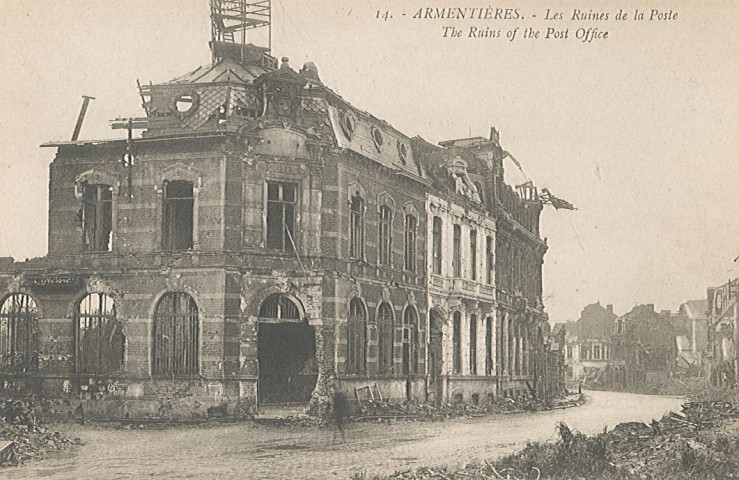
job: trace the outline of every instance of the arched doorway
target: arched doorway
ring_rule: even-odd
[[[317,364],[315,356],[315,337],[314,330],[301,315],[301,310],[294,300],[283,294],[275,294],[266,298],[260,306],[258,332],[258,361],[259,367],[258,390],[258,399],[261,404],[277,404],[304,403],[309,400],[317,379]]]

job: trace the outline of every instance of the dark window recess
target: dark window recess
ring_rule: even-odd
[[[199,363],[198,359],[199,349],[199,330],[198,309],[193,299],[185,293],[177,292],[172,292],[164,295],[160,300],[156,308],[153,325],[152,374],[172,376],[183,375],[193,375],[199,372]]]
[[[168,251],[193,249],[193,217],[194,205],[193,186],[192,182],[180,181],[165,181],[163,196],[163,240],[162,249]]]
[[[378,338],[379,368],[380,373],[391,373],[393,365],[394,335],[394,326],[392,310],[388,303],[384,302],[379,305],[377,316],[377,325],[379,332]]]
[[[469,351],[469,360],[470,374],[477,375],[477,316],[473,314],[474,315],[470,315],[470,326]]]
[[[111,251],[112,223],[112,187],[108,185],[94,184],[89,184],[85,183],[83,186],[83,206],[82,211],[83,245],[85,251]]]
[[[461,314],[459,311],[455,311],[453,315],[453,373],[457,374],[461,373],[462,364],[461,333]]]
[[[356,259],[360,260],[364,258],[364,233],[363,229],[364,225],[364,201],[360,196],[356,195],[351,198],[350,217],[350,257]]]
[[[413,375],[417,373],[418,369],[418,361],[416,353],[417,329],[417,314],[415,309],[409,306],[405,310],[403,318],[402,341],[403,375]]]
[[[415,216],[409,213],[405,218],[405,269],[414,273],[416,269],[416,240],[417,220]]]
[[[285,319],[297,320],[301,317],[299,308],[292,300],[283,294],[272,294],[264,300],[260,306],[259,315],[260,318]]]
[[[486,320],[485,343],[486,348],[485,351],[485,375],[493,375],[493,352],[492,345],[493,329],[493,325],[492,318],[488,317]]]
[[[273,182],[267,182],[267,233],[266,244],[267,248],[280,251],[294,251],[294,233],[296,198],[296,184]]]
[[[433,228],[432,232],[433,238],[433,273],[439,275],[442,273],[442,220],[438,217],[434,217],[433,222]]]
[[[27,294],[16,293],[7,297],[0,308],[0,371],[22,372],[33,371],[37,369],[36,338],[37,307],[35,301]]]
[[[461,277],[461,225],[454,225],[453,232],[453,277]]]
[[[486,239],[486,281],[489,285],[493,283],[494,263],[494,253],[492,237],[488,236]]]
[[[470,275],[472,280],[477,280],[477,230],[470,230]]]
[[[112,298],[102,293],[92,293],[83,298],[76,306],[75,317],[75,330],[76,350],[75,364],[77,373],[92,374],[108,374],[119,370],[123,367],[125,338],[116,316],[116,308]]]
[[[349,318],[347,324],[347,373],[365,373],[366,343],[366,311],[362,302],[357,298],[353,298],[350,303]]]
[[[379,219],[380,223],[379,228],[379,265],[391,266],[392,244],[392,210],[386,206],[381,206],[379,214]]]

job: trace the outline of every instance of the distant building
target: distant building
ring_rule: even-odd
[[[677,353],[676,374],[682,376],[702,376],[702,360],[708,346],[707,336],[708,332],[708,319],[706,315],[707,305],[706,300],[691,300],[680,305],[678,312],[663,311],[662,315],[669,318],[675,329]]]
[[[613,311],[613,305],[602,306],[599,302],[586,306],[582,311],[579,319],[575,322],[566,323],[566,343],[565,352],[566,378],[569,388],[576,388],[580,383],[591,387],[602,386],[604,373],[611,358],[611,339],[615,321],[617,317]]]
[[[608,375],[609,387],[615,389],[633,389],[642,387],[650,383],[670,378],[675,374],[677,351],[675,329],[669,318],[656,312],[653,304],[638,305],[628,313],[616,319],[614,332],[612,336],[612,360]]]
[[[734,279],[719,287],[709,288],[707,292],[708,314],[708,348],[707,357],[711,382],[715,385],[735,384],[737,379],[737,373],[739,366],[739,354],[737,350],[737,343],[739,343],[739,309],[737,305],[737,298],[739,294],[739,280]]]

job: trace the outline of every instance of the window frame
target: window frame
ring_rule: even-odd
[[[443,220],[438,216],[433,216],[432,231],[432,272],[437,275],[442,275],[443,269]]]
[[[417,267],[416,262],[418,219],[413,213],[407,213],[405,216],[405,232],[404,267],[406,271],[412,272],[416,272]]]
[[[376,319],[375,323],[378,330],[378,372],[381,374],[392,374],[394,366],[394,343],[395,331],[394,312],[392,307],[389,302],[381,301],[377,308]]]
[[[107,375],[121,370],[125,368],[126,338],[122,331],[122,327],[117,317],[117,311],[114,298],[102,292],[93,292],[86,295],[75,302],[74,323],[75,372],[79,375]],[[119,343],[112,343],[112,337],[118,333],[120,340],[120,352],[116,352],[112,349]],[[105,362],[110,362],[107,366]]]
[[[151,365],[151,375],[155,377],[188,378],[199,375],[201,368],[201,332],[200,309],[192,296],[185,292],[179,291],[172,291],[164,294],[159,298],[155,307],[152,322]],[[185,355],[177,355],[176,346],[183,346]],[[160,311],[164,304],[170,310]],[[166,339],[167,347],[161,346]],[[183,306],[182,301],[189,303]],[[185,340],[179,339],[185,336]]]
[[[457,310],[453,312],[452,317],[453,317],[452,328],[453,329],[452,336],[452,355],[453,359],[452,364],[452,374],[462,374],[462,344],[461,340],[462,316],[461,312]]]
[[[367,371],[366,365],[367,349],[367,310],[364,304],[358,297],[353,297],[349,303],[349,315],[347,321],[347,343],[346,366],[346,372],[352,374],[365,374]]]
[[[171,252],[194,250],[196,242],[196,189],[195,182],[188,180],[164,180],[162,184],[162,251]],[[183,234],[186,229],[182,228],[180,232],[175,231],[176,225],[180,224],[179,212],[184,205],[185,211],[184,217],[190,219],[190,231],[188,236],[183,239],[179,239],[179,235]],[[185,196],[169,197],[168,194],[173,185],[189,185],[192,192],[190,196]],[[189,209],[189,216],[187,212]]]
[[[299,199],[299,183],[281,180],[271,180],[265,180],[265,234],[264,241],[265,249],[278,252],[289,253],[297,251],[297,241],[295,237],[295,229],[298,217]],[[279,220],[280,228],[280,245],[272,245],[270,232],[271,218],[276,221],[270,214],[272,205],[279,210],[280,216]],[[292,200],[285,200],[285,187],[292,187],[293,191]],[[273,185],[277,187],[277,199],[270,199],[270,186]],[[286,213],[291,209],[292,211],[291,216]],[[286,221],[290,216],[290,222]]]
[[[460,278],[462,274],[462,267],[461,244],[461,224],[454,224],[453,229],[453,256],[452,261],[453,273],[453,277]]]
[[[366,207],[366,200],[358,192],[350,197],[349,206],[350,215],[349,216],[349,258],[355,260],[364,261],[365,255],[365,243],[364,239],[365,231],[364,219]],[[355,198],[357,202],[355,209]]]
[[[0,369],[6,371],[10,370],[23,372],[36,371],[38,367],[38,357],[37,352],[38,340],[37,336],[38,320],[38,305],[33,297],[23,292],[13,292],[5,297],[0,304]]]
[[[380,205],[378,212],[378,265],[390,267],[392,266],[392,248],[393,226],[393,208],[387,205]]]
[[[113,250],[114,187],[108,184],[83,181],[81,185],[81,197],[82,203],[81,214],[82,234],[83,252],[108,252]],[[110,195],[107,198],[102,194],[106,192]],[[93,196],[92,200],[89,199],[91,191]]]

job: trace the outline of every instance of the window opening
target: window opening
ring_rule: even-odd
[[[477,374],[477,316],[473,314],[470,317],[470,323],[469,327],[470,329],[469,348],[470,352],[469,361],[470,374],[474,375]]]
[[[455,223],[453,234],[453,277],[461,277],[461,226]]]
[[[411,214],[407,214],[405,218],[405,269],[414,273],[416,269],[416,238],[417,220],[415,216]]]
[[[350,303],[349,310],[349,316],[347,324],[347,373],[365,373],[366,369],[365,359],[366,357],[366,311],[362,302],[357,298],[353,298]]]
[[[412,375],[416,373],[418,367],[415,352],[416,345],[415,344],[417,333],[417,313],[415,309],[409,306],[404,312],[403,321],[402,339],[403,371],[403,375]]]
[[[295,210],[296,204],[296,185],[291,183],[271,182],[267,182],[267,214],[266,218],[267,228],[266,244],[267,248],[284,252],[293,250],[292,241],[294,238]]]
[[[125,339],[116,316],[116,309],[113,299],[104,293],[93,293],[84,297],[76,306],[75,318],[76,360],[75,364],[77,373],[96,374],[105,374],[117,371],[122,368],[124,359],[124,349]]]
[[[152,371],[153,375],[167,375],[171,376],[184,375],[193,375],[198,373],[199,328],[198,309],[194,300],[187,293],[177,292],[172,292],[164,295],[157,304],[154,320],[153,339],[154,337]]]
[[[383,206],[380,208],[379,217],[380,222],[379,229],[379,261],[380,265],[391,266],[392,242],[392,210],[387,206]]]
[[[453,315],[453,373],[457,374],[461,373],[462,364],[461,347],[461,314],[459,311],[455,311]]]
[[[8,369],[23,372],[36,370],[37,366],[36,344],[37,340],[35,332],[38,314],[37,304],[28,294],[15,293],[7,297],[0,308],[0,369],[6,370]]]
[[[108,185],[84,183],[82,187],[83,191],[83,202],[82,217],[84,250],[89,251],[111,251],[112,225],[112,187]]]
[[[387,302],[382,302],[378,308],[377,317],[377,327],[379,332],[378,337],[379,369],[380,373],[388,373],[392,372],[393,362],[393,350],[394,326],[392,310],[390,306]]]
[[[289,298],[283,294],[278,293],[271,295],[264,300],[260,306],[259,315],[260,318],[282,319],[299,320],[301,316],[298,306]]]
[[[472,280],[477,280],[477,230],[470,230],[470,275]]]
[[[192,182],[182,181],[164,181],[163,210],[163,250],[169,251],[193,249],[193,219],[194,205],[193,186]]]
[[[364,244],[363,239],[364,233],[363,228],[364,224],[363,220],[364,214],[364,200],[358,195],[354,195],[351,200],[350,215],[350,257],[356,259],[360,260],[364,258]]]
[[[442,273],[442,221],[440,217],[434,217],[432,231],[433,239],[433,273],[439,275]]]

